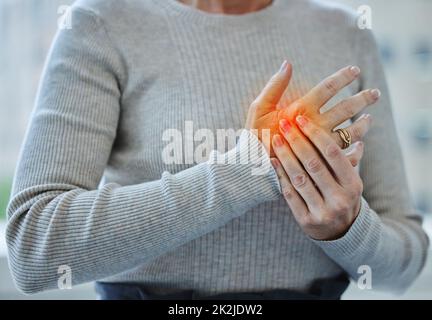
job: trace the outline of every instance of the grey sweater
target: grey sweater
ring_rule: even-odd
[[[355,16],[345,9],[313,1],[297,0],[274,0],[270,6],[258,12],[239,16],[226,16],[201,12],[172,0],[82,0],[73,5],[72,28],[59,31],[49,55],[17,170],[8,212],[7,240],[10,265],[17,287],[28,294],[57,287],[60,265],[71,267],[73,285],[96,280],[144,284],[151,292],[162,293],[193,288],[199,295],[278,289],[308,290],[316,279],[333,278],[345,273],[357,280],[359,266],[368,265],[372,271],[373,288],[403,290],[415,279],[424,264],[428,243],[419,218],[413,211],[384,76],[371,31],[357,29]],[[162,137],[169,128],[184,133],[186,121],[192,121],[195,129],[242,129],[249,105],[285,58],[294,65],[294,77],[287,95],[302,94],[326,76],[346,65],[360,65],[363,77],[341,93],[339,99],[365,88],[381,88],[383,95],[378,105],[369,110],[375,121],[365,141],[366,151],[360,169],[365,188],[360,214],[346,235],[336,241],[313,241],[302,232],[281,196],[278,181],[273,169],[262,175],[250,174],[259,163],[269,163],[267,154],[249,163],[218,164],[211,160],[198,163],[169,164],[163,161],[162,152],[168,143]],[[236,158],[261,144],[246,130],[235,147],[227,145],[218,152]]]

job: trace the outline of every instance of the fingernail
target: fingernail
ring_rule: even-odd
[[[355,66],[352,66],[350,69],[351,72],[353,76],[357,76],[359,75],[361,71],[359,67]]]
[[[365,120],[371,121],[372,119],[371,115],[369,114],[364,114],[363,117]]]
[[[291,129],[291,124],[286,119],[282,119],[280,122],[280,126],[283,132],[288,133]]]
[[[374,99],[378,99],[381,95],[381,91],[378,89],[373,89],[372,91],[371,89],[371,94]]]
[[[276,134],[273,139],[273,144],[274,142],[275,147],[281,147],[283,144],[283,142],[280,136],[281,135],[278,135]]]
[[[279,72],[279,73],[283,74],[287,72],[288,68],[288,62],[286,59],[281,66]]]
[[[361,117],[356,121],[363,120],[368,120],[370,118],[370,114],[362,114]]]
[[[296,120],[300,127],[304,127],[306,126],[308,121],[306,117],[304,116],[299,115],[299,116],[296,117]]]

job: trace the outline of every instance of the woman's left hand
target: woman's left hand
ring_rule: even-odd
[[[305,116],[298,116],[295,120],[297,125],[286,120],[281,120],[280,125],[281,135],[274,135],[272,143],[274,151],[278,159],[271,159],[278,175],[284,197],[290,207],[295,218],[305,233],[315,240],[334,240],[339,238],[347,232],[359,213],[363,186],[360,176],[347,157],[331,136]],[[363,152],[363,143],[356,143],[353,153],[360,159]]]

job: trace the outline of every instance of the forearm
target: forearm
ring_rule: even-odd
[[[355,280],[364,274],[361,267],[366,266],[371,269],[372,289],[389,289],[395,291],[402,291],[410,285],[423,267],[427,249],[428,241],[418,222],[405,218],[394,219],[388,218],[382,218],[373,210],[369,206],[366,200],[362,199],[361,210],[356,220],[347,233],[340,239],[333,241],[313,241],[318,245]]]
[[[269,163],[268,155],[264,154],[250,164],[222,164],[207,162],[174,175],[165,172],[160,180],[142,184],[122,187],[115,184],[108,184],[97,190],[86,190],[72,185],[50,184],[36,185],[20,191],[13,199],[9,208],[10,218],[7,229],[7,240],[12,268],[17,285],[24,291],[30,293],[56,287],[58,278],[57,270],[60,265],[69,265],[73,274],[73,284],[96,280],[127,270],[174,249],[183,244],[216,229],[235,217],[262,202],[275,199],[279,194],[277,178],[272,169],[263,175],[253,175],[250,170]],[[229,152],[229,157],[239,157],[248,151],[247,138],[254,135],[243,135],[239,143],[240,147]],[[260,146],[256,138],[252,138],[249,150]]]
[[[380,88],[382,94],[376,106],[369,110],[373,120],[370,130],[364,139],[365,151],[360,167],[360,173],[363,181],[364,189],[361,210],[359,215],[345,236],[336,241],[317,243],[356,280],[359,276],[358,269],[362,264],[371,267],[372,277],[372,288],[377,289],[391,289],[397,291],[402,291],[408,287],[420,273],[427,255],[428,243],[428,238],[421,226],[421,218],[415,211],[412,205],[408,183],[406,178],[404,164],[392,111],[390,97],[384,72],[375,40],[372,33],[367,30],[360,30],[353,25],[353,34],[356,62],[362,70],[362,76],[358,90],[370,87]]]

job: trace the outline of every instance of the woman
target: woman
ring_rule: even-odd
[[[411,284],[423,266],[428,244],[419,219],[412,209],[385,81],[374,41],[369,31],[356,29],[355,17],[343,9],[313,1],[295,0],[214,1],[138,0],[126,1],[85,0],[76,2],[72,11],[72,29],[59,31],[50,53],[34,112],[17,171],[8,214],[7,239],[11,269],[18,287],[27,294],[57,287],[59,266],[69,266],[74,284],[98,280],[97,290],[101,298],[199,298],[213,296],[279,298],[339,298],[347,286],[346,274],[357,280],[364,265],[370,268],[373,288],[404,290]],[[234,149],[223,148],[223,158],[234,159],[265,146],[268,152],[246,163],[217,164],[214,153],[207,162],[197,164],[187,160],[191,153],[185,152],[182,164],[165,163],[161,155],[166,143],[163,138],[168,129],[185,133],[187,121],[199,129],[246,128]],[[370,125],[370,117],[361,115],[365,106],[376,102],[380,94],[374,87],[382,90],[380,101],[369,111],[374,120],[367,137],[363,138]],[[286,57],[295,68],[291,82],[291,64],[285,63],[261,93],[267,78]],[[250,173],[260,163],[270,163],[270,154],[275,168],[256,175]],[[340,149],[362,138],[366,147],[359,143],[346,158]],[[332,131],[349,117],[355,122],[345,131]],[[317,83],[345,65],[360,66],[344,68],[314,88]],[[352,167],[363,156],[359,175]],[[260,133],[270,129],[271,141]],[[326,104],[336,93],[338,100]]]

